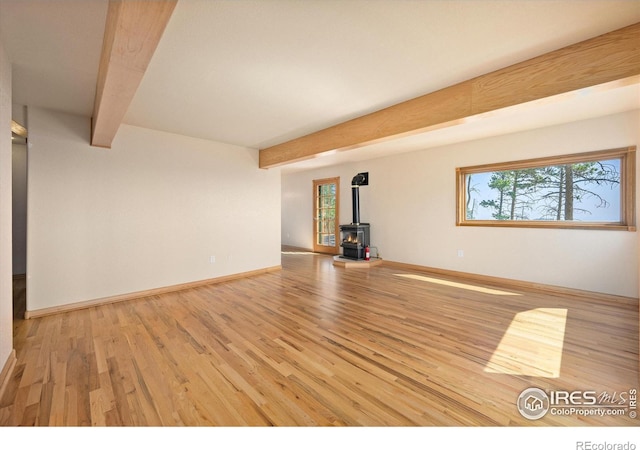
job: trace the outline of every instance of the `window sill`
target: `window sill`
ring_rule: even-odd
[[[585,222],[567,221],[556,222],[546,221],[501,221],[479,220],[468,220],[455,224],[459,226],[494,227],[529,228],[565,229],[601,230],[627,231],[636,232],[636,225],[627,225],[620,223],[601,223],[595,222],[589,223]]]

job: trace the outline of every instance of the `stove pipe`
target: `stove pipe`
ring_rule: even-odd
[[[351,186],[352,188],[352,212],[353,218],[352,225],[360,225],[359,195],[359,187],[363,185],[368,185],[368,172],[366,173],[360,173],[355,176],[352,180]]]
[[[352,216],[353,218],[352,225],[357,225],[360,223],[359,206],[359,185],[352,185]]]

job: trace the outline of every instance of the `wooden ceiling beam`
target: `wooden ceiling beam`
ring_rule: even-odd
[[[110,148],[117,131],[139,85],[175,7],[177,0],[150,1],[146,0],[109,0],[102,52],[100,62],[92,122],[91,146]]]
[[[17,122],[13,120],[11,122],[11,133],[24,138],[28,137],[28,133],[26,128]]]
[[[540,56],[422,96],[339,124],[308,135],[259,150],[259,168],[274,167],[319,156],[326,152],[347,150],[394,138],[418,133],[475,115],[535,100],[633,76],[640,75],[640,22],[630,26],[550,52]]]

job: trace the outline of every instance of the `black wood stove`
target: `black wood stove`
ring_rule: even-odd
[[[368,172],[357,174],[352,180],[352,201],[353,223],[346,225],[340,225],[341,241],[341,246],[343,249],[343,253],[342,257],[355,260],[365,260],[365,249],[370,246],[370,223],[360,223],[359,198],[359,190],[360,186],[368,185]]]

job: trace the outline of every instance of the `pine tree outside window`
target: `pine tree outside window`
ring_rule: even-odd
[[[456,169],[457,179],[457,226],[498,226],[554,228],[609,229],[635,231],[635,146],[602,151],[460,168]]]

